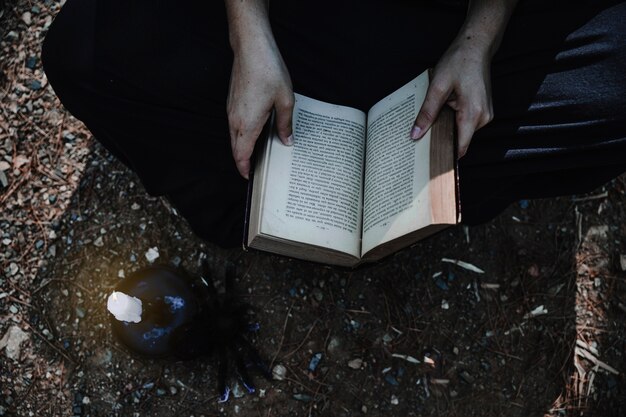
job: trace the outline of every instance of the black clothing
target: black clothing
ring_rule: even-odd
[[[90,129],[99,141],[139,175],[150,194],[167,195],[201,237],[225,246],[240,244],[247,182],[238,175],[231,154],[225,103],[232,59],[223,1],[127,0],[68,0],[50,29],[44,44],[43,63],[49,80],[65,106]],[[560,7],[557,2],[532,2],[522,3],[512,17],[499,50],[492,62],[492,86],[495,120],[475,134],[466,156],[460,160],[461,199],[464,221],[471,224],[489,220],[514,200],[586,192],[626,170],[626,3],[601,1],[567,2],[567,7]],[[273,32],[292,78],[295,91],[325,101],[366,109],[435,63],[455,37],[466,15],[464,2],[356,1],[321,0],[314,2],[272,0],[270,13]]]

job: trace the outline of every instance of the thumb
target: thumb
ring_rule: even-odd
[[[278,135],[284,145],[289,146],[293,145],[294,142],[292,130],[292,118],[295,99],[292,92],[288,96],[279,100],[275,103],[276,117],[276,124]]]
[[[411,139],[416,140],[422,138],[435,121],[444,103],[446,102],[451,90],[444,88],[439,84],[431,83],[427,91],[426,96],[410,133]]]

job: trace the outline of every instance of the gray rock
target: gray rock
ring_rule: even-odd
[[[25,332],[20,328],[15,325],[11,327],[0,341],[0,350],[6,348],[5,351],[6,356],[10,359],[17,360],[19,359],[21,351],[21,344],[26,341],[30,338],[29,334]]]

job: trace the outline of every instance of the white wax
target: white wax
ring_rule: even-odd
[[[114,315],[117,320],[122,321],[137,323],[141,322],[142,307],[142,303],[140,299],[126,294],[121,292],[114,292],[108,297],[107,306],[108,311]]]

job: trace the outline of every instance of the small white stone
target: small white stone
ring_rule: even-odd
[[[626,271],[626,254],[621,254],[620,257],[620,264],[622,271]]]
[[[0,341],[0,351],[6,347],[5,354],[10,359],[17,360],[19,359],[21,350],[20,345],[25,341],[29,339],[29,334],[23,331],[17,326],[12,326]]]
[[[125,271],[122,269],[121,268],[118,272],[118,278],[125,278]]]
[[[26,25],[30,25],[32,22],[32,16],[30,12],[26,12],[22,14],[21,19]]]
[[[154,248],[150,248],[145,254],[146,259],[151,263],[155,261],[160,255],[158,251],[158,247],[152,247]]]
[[[356,370],[361,368],[363,363],[362,359],[358,358],[351,360],[348,362],[348,366],[351,368]]]
[[[97,247],[101,247],[104,246],[104,242],[102,237],[100,236],[94,241],[94,245]]]
[[[399,404],[399,400],[397,396],[396,395],[392,395],[391,398],[391,404],[393,405],[397,405]]]
[[[275,380],[284,380],[287,372],[287,369],[281,364],[279,364],[273,367],[272,374]]]
[[[85,405],[91,404],[89,403],[91,402],[89,397],[88,396],[84,396],[82,402]]]
[[[443,301],[442,299],[441,307],[442,309],[447,310],[449,309],[449,303],[444,299]]]
[[[138,210],[142,207],[136,202],[132,204],[131,207],[132,210]]]

